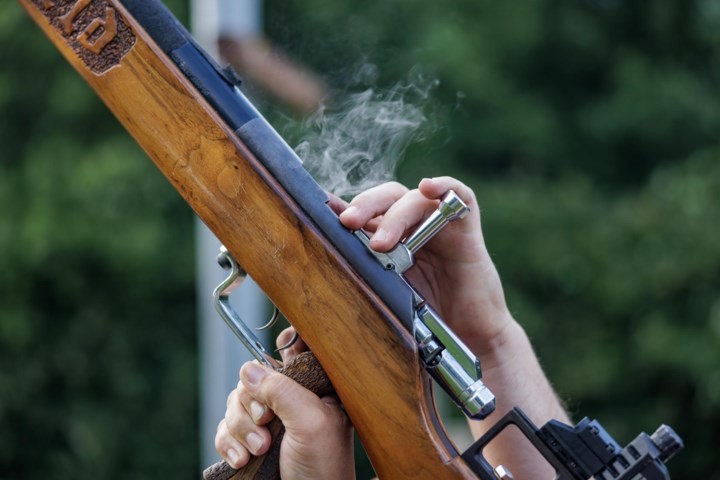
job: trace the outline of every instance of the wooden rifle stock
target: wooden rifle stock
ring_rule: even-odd
[[[405,320],[369,279],[376,273],[360,272],[339,245],[278,178],[278,171],[258,160],[257,147],[239,138],[239,128],[218,111],[222,102],[213,103],[194,79],[181,69],[184,60],[173,57],[177,33],[158,17],[156,0],[18,0],[81,76],[87,81],[191,207],[291,322],[323,366],[353,423],[379,478],[457,479],[477,477],[457,453],[438,420],[416,345]],[[217,71],[218,76],[227,73],[226,81],[233,82],[229,72]],[[138,19],[137,10],[144,14],[142,23]]]

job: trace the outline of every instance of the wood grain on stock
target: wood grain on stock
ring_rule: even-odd
[[[252,457],[249,463],[240,470],[236,470],[223,461],[217,463],[206,469],[203,473],[204,480],[247,480],[251,479],[264,480],[280,480],[279,463],[280,446],[284,433],[284,429],[281,422],[276,418],[268,426],[272,436],[272,444],[268,452],[261,457]],[[327,396],[334,391],[329,379],[314,355],[310,352],[303,352],[282,367],[279,371],[300,384],[320,397]]]
[[[437,426],[435,409],[430,405],[414,342],[410,334],[318,231],[294,202],[241,143],[193,87],[116,0],[18,0],[66,58],[87,81],[185,199],[296,328],[325,369],[345,407],[380,478],[456,479],[476,478],[447,441],[446,433]]]

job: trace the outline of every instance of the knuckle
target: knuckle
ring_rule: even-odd
[[[259,390],[262,396],[266,398],[281,394],[285,387],[285,379],[288,377],[284,377],[282,374],[275,372],[271,372],[266,375],[259,386]]]
[[[354,205],[356,202],[364,202],[379,196],[383,196],[387,195],[397,197],[404,195],[408,191],[407,187],[396,181],[390,181],[368,189],[358,194],[350,203]]]
[[[214,446],[219,453],[224,447],[226,443],[226,437],[228,433],[223,419],[218,425],[214,441]]]
[[[230,434],[232,436],[236,438],[243,433],[243,420],[246,415],[243,408],[233,408],[227,410],[225,414],[225,428]]]
[[[445,177],[441,177],[443,181],[449,184],[449,188],[454,189],[459,196],[465,201],[468,202],[476,203],[476,199],[474,191],[471,188],[461,181],[453,177],[447,176]]]
[[[291,326],[282,330],[278,335],[276,339],[276,347],[281,347],[287,344],[292,337],[295,331],[293,327]]]
[[[365,204],[371,201],[373,197],[373,191],[367,190],[360,193],[353,198],[350,203],[350,206],[357,207],[361,207]]]
[[[405,192],[403,196],[397,201],[400,202],[414,202],[419,200],[424,199],[424,198],[418,189],[413,189]]]
[[[402,184],[396,181],[391,181],[384,184],[386,188],[394,190],[400,192],[405,192],[409,189]]]
[[[268,374],[262,381],[256,392],[255,399],[264,404],[274,412],[278,409],[280,403],[292,394],[293,380],[278,372],[274,372]]]
[[[243,390],[238,393],[237,397],[237,401],[236,405],[240,408],[244,408],[243,407],[248,405],[253,398],[251,394],[245,390]]]
[[[455,192],[467,201],[471,201],[475,202],[476,198],[474,191],[468,186],[463,183],[458,181],[456,189],[459,191]]]
[[[237,389],[235,389],[229,394],[227,399],[226,402],[226,407],[229,407],[237,402],[238,393]]]

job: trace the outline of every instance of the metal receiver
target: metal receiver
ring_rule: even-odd
[[[421,358],[427,371],[448,394],[468,417],[475,419],[483,419],[495,410],[495,397],[480,379],[482,375],[479,361],[465,345],[450,329],[419,293],[414,290],[414,310],[413,333],[418,346]],[[395,271],[406,281],[403,274],[414,265],[414,254],[450,222],[464,217],[470,210],[456,193],[451,190],[444,195],[437,208],[422,224],[403,241],[388,252],[376,252],[369,246],[369,238],[366,233],[360,230],[355,232],[356,237],[360,239],[369,251],[386,269]]]

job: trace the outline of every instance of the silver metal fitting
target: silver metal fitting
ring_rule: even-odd
[[[370,247],[368,235],[360,230],[354,232],[355,236],[361,240],[371,254],[388,270],[393,270],[401,274],[405,272],[414,265],[414,254],[451,221],[462,218],[469,212],[469,208],[454,191],[450,190],[444,196],[435,212],[429,217],[403,242],[398,243],[393,249],[387,252],[377,252]]]
[[[448,394],[468,417],[475,419],[483,419],[495,410],[495,398],[493,394],[484,384],[481,380],[481,371],[479,361],[429,306],[425,305],[419,309],[414,324],[414,335],[419,347],[419,351],[428,372]]]
[[[429,217],[403,242],[409,251],[414,254],[452,220],[463,218],[470,211],[467,206],[454,191],[450,190],[445,195],[441,201],[436,211]]]

